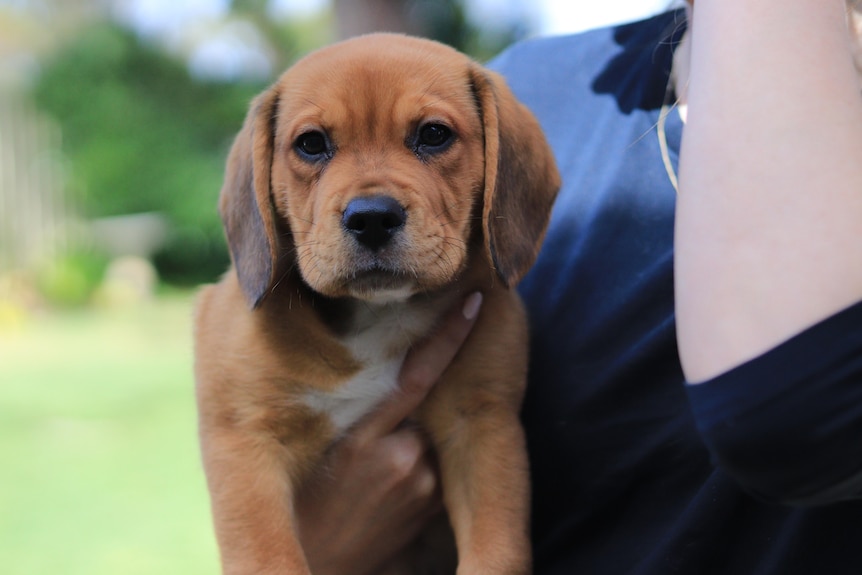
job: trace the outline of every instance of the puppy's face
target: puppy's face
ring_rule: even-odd
[[[323,50],[297,63],[278,80],[271,175],[272,198],[278,217],[287,222],[294,241],[296,262],[304,280],[313,290],[331,297],[349,296],[369,300],[401,299],[420,291],[431,290],[451,280],[465,265],[472,221],[481,202],[484,173],[483,125],[462,57],[448,48],[430,43],[398,42],[394,37],[369,37]]]
[[[400,300],[449,282],[465,267],[471,249],[481,250],[504,284],[510,287],[527,271],[537,254],[560,183],[553,156],[536,119],[515,98],[501,77],[452,49],[434,41],[389,34],[375,34],[346,41],[313,53],[297,63],[254,101],[229,156],[219,206],[239,283],[252,308],[258,307],[295,268],[313,290],[331,297],[352,297],[381,302]]]

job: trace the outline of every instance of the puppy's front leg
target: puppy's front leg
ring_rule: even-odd
[[[531,572],[531,554],[529,538],[529,480],[526,444],[519,418],[519,411],[526,380],[526,343],[523,314],[518,303],[509,301],[504,308],[485,306],[484,316],[493,318],[493,325],[483,322],[482,317],[461,352],[427,400],[420,415],[433,440],[439,456],[445,502],[456,538],[459,575],[524,575]]]
[[[202,433],[203,459],[210,490],[215,528],[221,554],[222,566],[224,575],[306,575],[310,573],[296,533],[293,506],[296,481],[297,470],[307,467],[307,462],[297,461],[297,453],[289,451],[277,436],[264,433],[253,433],[246,430],[203,428]]]
[[[523,434],[516,414],[501,405],[486,404],[481,407],[482,412],[456,416],[462,421],[452,420],[446,436],[438,445],[445,503],[455,534],[458,551],[458,575],[525,575],[531,572],[531,557],[529,539],[529,506],[528,465]]]

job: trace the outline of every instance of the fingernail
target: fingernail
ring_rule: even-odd
[[[472,321],[477,317],[482,303],[482,294],[479,292],[475,292],[466,299],[462,310],[463,316],[468,320]]]

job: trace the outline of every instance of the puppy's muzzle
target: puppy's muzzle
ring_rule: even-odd
[[[384,195],[357,197],[349,202],[342,215],[342,226],[347,233],[355,238],[360,245],[372,251],[376,252],[388,244],[397,233],[404,228],[407,217],[407,211],[394,198]]]

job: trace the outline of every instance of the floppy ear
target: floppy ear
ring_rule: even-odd
[[[272,284],[278,256],[276,224],[270,189],[270,176],[273,152],[274,123],[277,112],[278,94],[273,87],[253,101],[242,128],[235,140],[228,157],[225,175],[219,203],[219,208],[232,258],[242,289],[251,307],[257,308],[265,297]]]
[[[548,224],[552,205],[560,186],[560,178],[553,155],[538,122],[529,110],[516,99],[500,75],[475,65],[472,71],[472,80],[484,127],[485,153],[485,182],[482,211],[482,218],[485,246],[491,261],[500,277],[508,287],[514,286],[532,265],[537,255]]]

